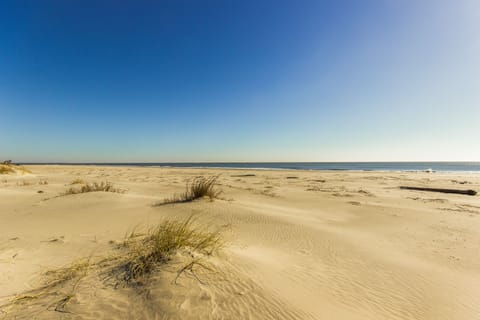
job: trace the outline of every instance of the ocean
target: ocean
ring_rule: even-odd
[[[269,169],[312,170],[339,170],[362,171],[418,171],[451,172],[480,172],[480,162],[195,162],[187,163],[184,162],[180,163],[47,163],[50,164],[60,164],[97,165],[120,166],[164,167],[199,168],[225,168],[248,169]]]

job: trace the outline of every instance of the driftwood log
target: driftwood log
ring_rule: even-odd
[[[400,186],[400,189],[410,190],[427,191],[432,192],[449,193],[467,195],[474,196],[478,193],[474,190],[469,190],[453,189],[433,188],[422,187],[418,187]]]

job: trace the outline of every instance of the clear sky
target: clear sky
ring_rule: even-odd
[[[480,160],[480,0],[333,0],[329,1],[233,0],[110,1],[92,0],[24,1],[6,0],[0,2],[0,157],[21,161],[111,162],[214,161],[331,161]]]

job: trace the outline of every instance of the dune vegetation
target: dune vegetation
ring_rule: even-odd
[[[45,278],[40,286],[17,296],[7,304],[0,306],[7,309],[12,310],[12,308],[18,307],[23,309],[25,305],[29,305],[35,301],[39,302],[44,301],[48,301],[47,306],[48,304],[47,310],[63,313],[70,313],[66,308],[69,301],[74,298],[80,281],[85,277],[90,266],[90,258],[88,259],[81,259],[73,262],[67,266],[49,270],[44,274]]]
[[[191,181],[187,182],[186,188],[185,192],[178,194],[174,194],[172,197],[164,199],[163,201],[155,204],[156,205],[170,204],[175,203],[179,203],[190,202],[200,198],[207,197],[212,200],[219,197],[222,191],[218,189],[217,185],[217,181],[219,176],[215,176],[207,177],[200,176],[195,178]]]
[[[67,306],[78,295],[79,285],[87,276],[91,279],[114,279],[110,283],[113,290],[123,283],[126,287],[133,287],[148,290],[149,277],[155,273],[161,271],[161,267],[167,265],[175,253],[182,252],[187,259],[177,271],[175,282],[183,273],[188,273],[201,282],[194,271],[198,269],[213,270],[207,263],[206,258],[217,252],[224,245],[219,231],[210,231],[199,224],[198,225],[191,216],[185,219],[175,220],[165,220],[143,233],[131,232],[120,245],[116,247],[115,251],[104,256],[90,257],[79,259],[66,266],[50,270],[44,273],[44,279],[40,286],[17,296],[6,304],[0,306],[4,310],[12,310],[16,307],[21,308],[34,302],[40,305],[48,305],[47,310],[63,313],[70,313]]]
[[[87,183],[78,188],[74,188],[72,187],[61,193],[60,196],[72,195],[76,194],[92,192],[105,192],[124,193],[125,191],[114,187],[112,183],[108,182],[96,182],[92,183]]]
[[[73,180],[70,182],[70,185],[80,184],[84,184],[87,183],[83,180],[78,178]]]
[[[122,275],[121,279],[130,284],[142,284],[147,277],[162,265],[168,263],[172,255],[181,250],[187,251],[191,254],[195,253],[204,256],[210,256],[219,249],[220,249],[223,243],[219,232],[214,232],[206,230],[195,224],[191,216],[188,218],[180,221],[172,220],[166,220],[155,227],[149,230],[143,235],[133,232],[127,237],[124,243],[124,247],[126,250],[123,260],[119,269]],[[193,267],[196,266],[207,268],[201,261],[201,259],[197,258],[190,262],[187,266],[179,270],[180,273],[188,269],[193,273]]]
[[[2,163],[4,164],[0,164],[0,174],[26,174],[31,173],[29,170],[22,166],[9,163]]]
[[[0,164],[0,174],[4,174],[15,173],[15,171],[10,165]]]

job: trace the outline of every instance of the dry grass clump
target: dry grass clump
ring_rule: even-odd
[[[29,170],[22,166],[13,164],[0,164],[0,174],[13,174],[17,173],[24,174],[31,173]]]
[[[192,216],[182,221],[173,221],[167,220],[163,222],[156,227],[151,229],[144,235],[139,235],[133,232],[127,237],[124,244],[128,251],[126,257],[120,269],[122,272],[122,279],[128,283],[133,284],[143,284],[143,280],[160,266],[168,262],[173,254],[180,250],[184,250],[210,256],[223,245],[219,232],[213,232],[204,230],[198,226],[193,224]],[[203,266],[196,258],[192,263]]]
[[[22,180],[22,182],[17,182],[16,185],[19,186],[28,186],[33,185],[33,183],[28,181]]]
[[[68,303],[74,296],[79,283],[87,274],[87,272],[91,265],[90,262],[90,258],[86,259],[82,259],[74,262],[68,266],[55,269],[45,272],[46,278],[42,286],[33,290],[29,291],[24,294],[16,296],[11,302],[1,307],[12,307],[16,305],[22,305],[31,302],[32,300],[47,299],[53,302],[49,306],[46,310],[51,310],[63,313],[69,313],[66,308]]]
[[[93,183],[89,183],[84,185],[79,188],[70,188],[68,189],[64,192],[59,195],[63,196],[91,192],[107,192],[124,193],[124,191],[120,189],[116,188],[109,182],[101,182],[99,183],[95,182]]]
[[[143,234],[132,232],[119,247],[120,253],[98,259],[91,257],[76,261],[66,267],[50,270],[45,273],[45,279],[40,287],[23,293],[4,305],[0,305],[0,313],[22,312],[28,308],[36,309],[41,311],[44,309],[61,313],[71,313],[68,308],[71,303],[79,303],[74,299],[79,293],[81,282],[96,279],[104,281],[111,279],[116,280],[112,284],[116,289],[120,282],[140,290],[139,292],[148,294],[148,279],[153,280],[149,276],[171,260],[173,255],[177,252],[182,253],[182,257],[192,257],[189,261],[178,270],[175,281],[183,274],[195,277],[198,281],[203,283],[197,276],[198,269],[213,270],[203,259],[215,253],[223,244],[220,233],[209,231],[194,222],[193,217],[182,220],[166,220]]]
[[[48,279],[45,284],[45,287],[52,287],[57,286],[71,280],[78,280],[82,278],[86,275],[87,271],[90,266],[90,259],[82,259],[72,263],[71,265],[64,267],[47,271],[46,275]]]
[[[70,185],[80,184],[84,184],[87,183],[83,180],[78,178],[73,180],[70,182]]]
[[[217,184],[218,176],[206,177],[195,177],[191,182],[187,183],[186,191],[180,194],[175,194],[173,197],[165,199],[161,202],[156,204],[157,205],[188,202],[205,197],[209,197],[211,199],[218,198],[222,191],[217,188]]]
[[[1,164],[0,165],[0,174],[4,174],[15,173],[15,171],[12,167],[11,165]]]

